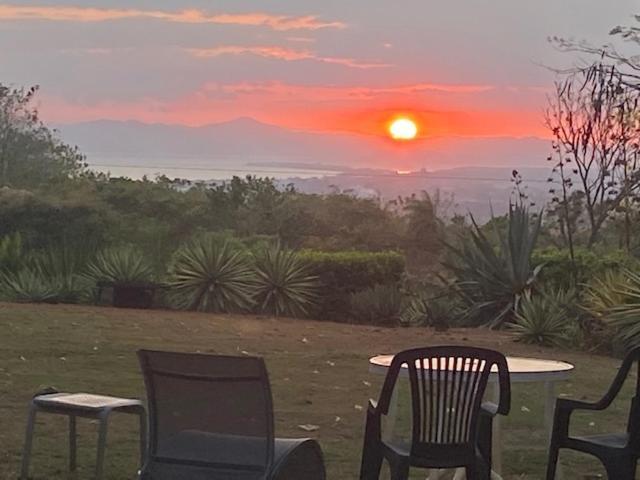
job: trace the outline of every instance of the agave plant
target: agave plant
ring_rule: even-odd
[[[22,239],[20,234],[16,232],[16,233],[0,238],[0,272],[16,272],[21,266],[23,258],[23,252]]]
[[[152,265],[140,250],[131,246],[121,246],[106,249],[98,253],[94,260],[90,262],[87,268],[87,277],[98,282],[107,282],[117,285],[123,285],[150,282],[154,276]]]
[[[613,328],[616,338],[627,348],[635,347],[640,345],[640,275],[627,269],[617,274],[606,275],[603,280],[595,280],[589,288],[586,307],[590,312],[602,319],[604,323]]]
[[[391,326],[395,326],[400,322],[403,305],[403,296],[399,289],[396,285],[382,285],[378,284],[373,287],[350,294],[350,306],[351,314],[355,320],[361,323],[375,324]]]
[[[176,306],[183,309],[213,312],[228,312],[249,310],[253,304],[252,295],[255,280],[250,261],[242,251],[232,249],[227,241],[221,242],[209,237],[203,237],[194,240],[180,248],[174,255],[168,285],[172,290],[173,301]]]
[[[447,296],[440,296],[429,298],[422,296],[418,296],[410,301],[402,313],[400,320],[403,325],[431,326],[436,328],[436,330],[447,330],[456,317],[454,310],[456,305]]]
[[[278,317],[282,315],[295,317],[308,315],[312,307],[317,303],[319,292],[319,284],[316,276],[311,275],[309,266],[296,252],[275,246],[263,249],[254,256],[256,273],[255,299],[257,308],[260,312],[272,314]]]
[[[515,334],[517,341],[530,344],[536,344],[546,346],[566,346],[569,341],[569,335],[571,331],[572,322],[562,304],[564,293],[557,296],[543,294],[533,295],[526,293],[519,304],[514,321],[508,328]]]
[[[534,221],[527,208],[521,205],[510,205],[506,233],[499,229],[495,218],[491,223],[493,227],[497,245],[485,234],[472,217],[472,229],[469,233],[469,237],[462,238],[461,247],[447,245],[454,259],[445,264],[457,278],[451,287],[461,298],[467,309],[465,316],[466,322],[474,324],[485,324],[493,328],[501,327],[505,323],[512,321],[520,300],[531,288],[542,266],[532,267],[531,256],[536,244],[540,228],[542,216],[540,213]]]

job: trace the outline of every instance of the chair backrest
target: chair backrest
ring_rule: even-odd
[[[274,448],[274,429],[272,399],[266,367],[262,358],[211,355],[140,350],[138,354],[146,385],[149,414],[149,461],[177,465],[194,465],[200,468],[205,468],[262,473],[269,471],[273,462]]]
[[[500,400],[497,412],[503,414],[508,413],[510,405],[510,385],[506,359],[501,353],[490,350],[463,346],[437,346],[404,351],[395,355],[385,381],[379,403],[380,407],[385,414],[388,410],[395,383],[403,368],[407,371],[410,382],[412,413],[412,451],[423,450],[424,444],[457,445],[469,445],[475,441],[478,417],[483,397],[492,369],[497,376],[500,383]]]

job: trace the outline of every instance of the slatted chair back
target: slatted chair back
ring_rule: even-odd
[[[500,385],[500,400],[497,412],[503,414],[508,413],[510,402],[510,385],[506,359],[501,353],[490,350],[463,346],[440,346],[415,349],[402,352],[395,356],[390,367],[380,400],[384,412],[390,400],[397,378],[403,368],[407,368],[410,383],[412,414],[412,451],[418,454],[433,445],[472,445],[475,440],[479,411],[491,371],[497,374]]]
[[[228,470],[227,478],[260,478],[270,470],[274,456],[274,428],[272,399],[265,363],[260,358],[211,355],[141,350],[138,354],[146,385],[149,414],[149,461],[178,467],[191,466],[199,472],[209,469]],[[201,478],[194,473],[192,478]]]

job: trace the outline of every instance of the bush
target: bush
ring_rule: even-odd
[[[172,290],[171,295],[174,305],[182,309],[212,312],[250,311],[253,303],[252,294],[255,283],[255,277],[252,271],[250,262],[244,252],[233,250],[227,242],[220,242],[213,238],[201,237],[186,244],[176,251],[170,270],[170,280],[168,284]]]
[[[321,319],[334,320],[344,320],[349,316],[350,308],[350,294],[374,287],[379,284],[398,284],[402,279],[405,268],[405,260],[403,255],[394,251],[380,252],[347,251],[339,252],[326,252],[305,250],[300,252],[300,259],[309,265],[311,272],[318,276],[322,289],[322,296],[321,301],[314,315]]]
[[[265,248],[254,256],[256,273],[256,286],[255,297],[256,307],[259,312],[272,314],[277,316],[284,315],[295,317],[308,315],[311,307],[317,303],[319,286],[317,278],[309,273],[309,265],[303,261],[296,252],[275,247]]]
[[[441,296],[428,298],[425,296],[418,296],[410,301],[406,308],[402,311],[401,320],[402,325],[428,326],[433,327],[437,330],[446,330],[453,324],[459,315],[456,311],[456,302],[448,296]]]
[[[540,283],[544,284],[547,288],[566,289],[573,285],[573,276],[577,281],[578,285],[588,283],[594,278],[602,277],[607,271],[616,271],[636,265],[638,261],[629,256],[625,252],[618,250],[611,251],[604,254],[600,254],[585,248],[576,248],[574,252],[575,258],[575,271],[572,275],[574,267],[571,261],[570,254],[568,249],[547,248],[533,252],[532,265],[544,265],[539,276]]]
[[[23,250],[22,237],[18,232],[0,237],[0,272],[16,272],[19,268],[23,259]]]
[[[111,247],[100,252],[92,262],[90,262],[87,268],[87,277],[97,282],[107,282],[116,285],[127,285],[152,282],[154,276],[153,269],[151,264],[140,249],[130,246],[122,246],[118,247]]]
[[[29,268],[23,268],[17,271],[1,274],[0,281],[0,286],[4,300],[17,302],[44,303],[56,303],[59,295],[60,287],[56,285],[37,270]]]
[[[403,305],[403,297],[397,285],[376,285],[373,287],[351,294],[349,299],[351,316],[358,322],[376,325],[395,326],[399,323]]]
[[[566,295],[563,291],[556,295],[540,294],[534,296],[527,294],[522,298],[513,324],[508,328],[515,333],[517,341],[529,344],[536,344],[544,346],[566,346],[571,340],[571,333],[575,334],[578,330],[574,328],[577,323],[567,315],[566,304]]]

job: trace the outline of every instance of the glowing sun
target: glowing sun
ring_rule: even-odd
[[[415,138],[418,132],[418,128],[415,122],[408,118],[396,118],[389,126],[389,133],[392,138],[396,140],[411,140]]]

